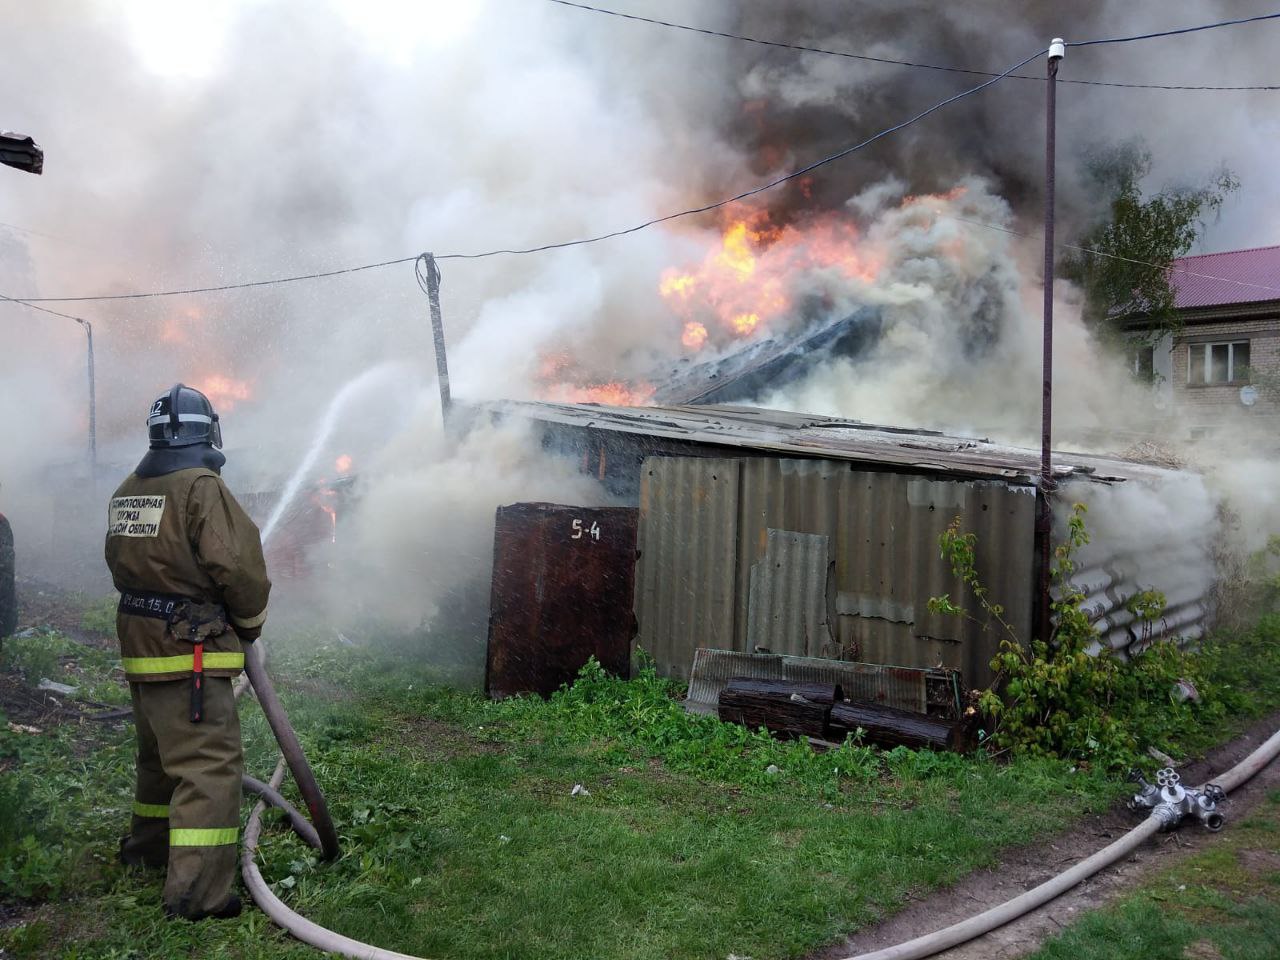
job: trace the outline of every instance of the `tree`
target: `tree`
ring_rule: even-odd
[[[1202,235],[1207,215],[1217,212],[1229,194],[1240,185],[1236,177],[1225,168],[1199,187],[1172,187],[1145,197],[1141,185],[1151,171],[1151,154],[1142,141],[1136,140],[1094,152],[1086,161],[1087,180],[1105,199],[1107,213],[1083,234],[1076,250],[1063,259],[1062,274],[1083,288],[1085,321],[1102,332],[1120,332],[1132,318],[1141,318],[1144,335],[1151,341],[1181,326],[1174,308],[1174,290],[1170,283],[1171,262],[1187,253]]]

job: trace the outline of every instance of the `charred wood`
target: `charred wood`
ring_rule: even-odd
[[[827,723],[832,704],[842,699],[842,691],[838,685],[744,678],[730,679],[720,695],[718,713],[722,721],[739,723],[754,729],[762,727],[782,736],[827,739]]]
[[[957,742],[955,723],[900,709],[863,701],[847,700],[834,704],[830,711],[828,740],[842,741],[860,729],[865,743],[886,747],[904,746],[912,749],[929,748],[943,750],[955,749]]]

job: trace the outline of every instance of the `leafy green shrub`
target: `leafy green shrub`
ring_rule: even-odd
[[[24,898],[50,894],[61,888],[69,869],[66,849],[46,828],[41,812],[33,802],[31,784],[21,776],[10,773],[0,776],[0,895]],[[0,740],[0,757],[7,752]]]
[[[1051,639],[1021,643],[1003,617],[1003,609],[990,600],[976,573],[976,536],[960,532],[958,517],[940,537],[941,551],[988,617],[987,624],[998,623],[1006,634],[990,666],[997,676],[991,687],[979,693],[978,706],[989,722],[987,744],[998,751],[1053,757],[1115,771],[1143,763],[1145,748],[1169,740],[1192,719],[1195,704],[1178,702],[1171,693],[1177,679],[1191,680],[1204,697],[1212,685],[1194,656],[1169,643],[1156,643],[1126,664],[1098,642],[1098,633],[1082,607],[1084,596],[1070,584],[1076,551],[1089,542],[1082,504],[1075,504],[1069,519],[1067,541],[1056,548],[1052,575],[1056,596],[1052,603],[1055,626]],[[1166,598],[1157,591],[1144,591],[1130,599],[1129,608],[1141,622],[1149,624],[1163,613]],[[944,596],[929,601],[931,611],[976,618]]]
[[[42,678],[62,679],[64,673],[61,663],[61,657],[75,655],[81,648],[77,644],[58,634],[50,632],[43,632],[21,637],[15,636],[7,639],[4,648],[0,652],[0,668],[20,671],[28,682],[34,684]]]

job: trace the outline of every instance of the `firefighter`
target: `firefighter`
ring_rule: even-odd
[[[162,898],[168,915],[192,919],[237,917],[242,905],[232,890],[236,864],[243,758],[239,722],[231,686],[245,663],[242,644],[252,643],[262,632],[270,587],[258,529],[222,482],[221,424],[208,399],[198,391],[178,383],[154,402],[147,420],[151,448],[110,500],[105,558],[120,596],[116,624],[132,699],[137,742],[135,799],[130,834],[121,841],[120,858],[124,864],[168,868]]]

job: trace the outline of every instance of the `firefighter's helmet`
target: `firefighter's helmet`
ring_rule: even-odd
[[[147,421],[151,450],[206,444],[221,448],[222,442],[219,418],[208,399],[198,390],[179,383],[153,401]]]

